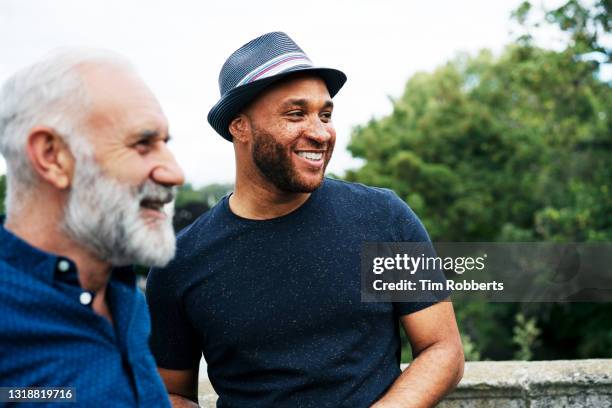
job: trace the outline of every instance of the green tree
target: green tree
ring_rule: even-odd
[[[501,239],[591,241],[612,239],[612,201],[608,186],[612,176],[612,97],[609,84],[598,79],[596,65],[589,61],[575,60],[571,54],[513,45],[499,59],[484,51],[475,57],[461,56],[432,73],[417,74],[409,80],[404,95],[395,102],[391,115],[358,128],[353,133],[349,149],[356,156],[367,160],[363,167],[346,175],[348,179],[392,188],[414,208],[428,226],[433,239],[461,241]]]
[[[568,35],[568,47],[574,54],[599,53],[604,57],[604,61],[610,62],[611,51],[609,37],[611,26],[610,12],[612,11],[612,3],[608,0],[596,0],[589,8],[580,1],[576,0],[569,0],[557,8],[546,11],[544,17],[546,22]],[[534,7],[530,1],[524,1],[512,14],[513,18],[520,23],[524,31],[517,41],[524,43],[531,43],[533,39],[533,33],[541,27],[541,21],[531,21],[531,15]]]
[[[612,196],[610,192],[612,176],[612,100],[611,83],[602,77],[601,66],[610,62],[609,35],[609,2],[601,1],[588,8],[578,1],[570,0],[558,8],[545,13],[545,22],[565,33],[567,45],[559,51],[538,48],[533,40],[542,22],[530,23],[531,4],[525,1],[514,13],[514,18],[523,25],[524,32],[497,57],[485,50],[474,56],[461,55],[430,73],[417,73],[407,82],[403,95],[394,101],[392,114],[354,129],[349,146],[350,153],[365,160],[363,167],[346,173],[347,180],[391,188],[412,207],[424,222],[435,241],[612,241]],[[612,306],[605,304],[546,305],[535,308],[530,305],[463,303],[456,305],[457,317],[463,332],[477,348],[477,357],[499,359],[512,358],[516,351],[524,357],[547,358],[612,357],[612,324],[609,318]],[[529,321],[538,322],[539,342],[531,342],[534,330],[526,330]],[[520,312],[524,323],[514,320]],[[530,356],[525,350],[528,342]]]
[[[176,199],[176,206],[179,207],[190,202],[202,202],[212,207],[224,196],[233,190],[233,184],[212,184],[196,189],[189,183],[187,183],[180,187]]]
[[[513,342],[520,348],[515,353],[514,357],[518,360],[531,360],[533,356],[533,349],[538,340],[538,337],[541,332],[537,325],[535,318],[527,319],[522,313],[518,313],[515,318],[516,324],[513,329]]]

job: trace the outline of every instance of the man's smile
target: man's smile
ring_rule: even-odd
[[[159,200],[146,198],[141,201],[140,205],[142,208],[149,209],[157,211],[161,211],[165,203]]]
[[[320,169],[324,164],[325,160],[325,156],[326,150],[322,150],[318,149],[319,150],[295,150],[294,154],[299,157],[298,161],[307,164],[311,168]]]
[[[301,152],[297,152],[298,156],[305,158],[312,161],[318,161],[322,159],[324,153],[320,152],[300,151]]]
[[[140,211],[144,218],[150,220],[164,220],[169,216],[165,210],[165,205],[172,201],[173,197],[169,196],[164,198],[150,197],[146,197],[140,201]]]

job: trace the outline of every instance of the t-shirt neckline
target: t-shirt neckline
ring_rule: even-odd
[[[231,209],[229,203],[229,199],[234,192],[230,193],[223,197],[222,202],[223,209],[226,214],[234,220],[239,221],[244,223],[265,225],[266,224],[279,223],[292,218],[307,210],[318,197],[325,184],[326,180],[324,177],[321,185],[315,190],[311,194],[305,202],[295,209],[288,213],[278,217],[262,220],[245,218],[234,213]]]

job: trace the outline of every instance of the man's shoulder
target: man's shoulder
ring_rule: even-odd
[[[384,226],[385,231],[395,234],[388,241],[427,241],[429,238],[419,218],[406,203],[391,189],[369,186],[359,183],[350,182],[334,179],[326,179],[325,185],[329,193],[327,199],[337,207],[342,208],[342,212],[353,218],[358,219],[360,223],[369,223],[373,225]]]
[[[325,188],[336,198],[340,198],[346,200],[351,200],[354,202],[365,203],[369,205],[406,205],[397,195],[393,190],[386,188],[370,186],[360,183],[341,180],[337,179],[325,178]]]
[[[395,195],[392,190],[385,188],[371,186],[356,182],[352,182],[328,177],[325,180],[325,186],[334,191],[348,194],[361,195],[372,197],[383,197],[391,195]]]

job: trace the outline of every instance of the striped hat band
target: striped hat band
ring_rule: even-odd
[[[259,66],[247,74],[236,86],[240,86],[257,80],[276,75],[294,67],[301,66],[313,66],[313,64],[309,58],[303,53],[299,52],[290,52],[292,53],[287,53],[274,58]]]

